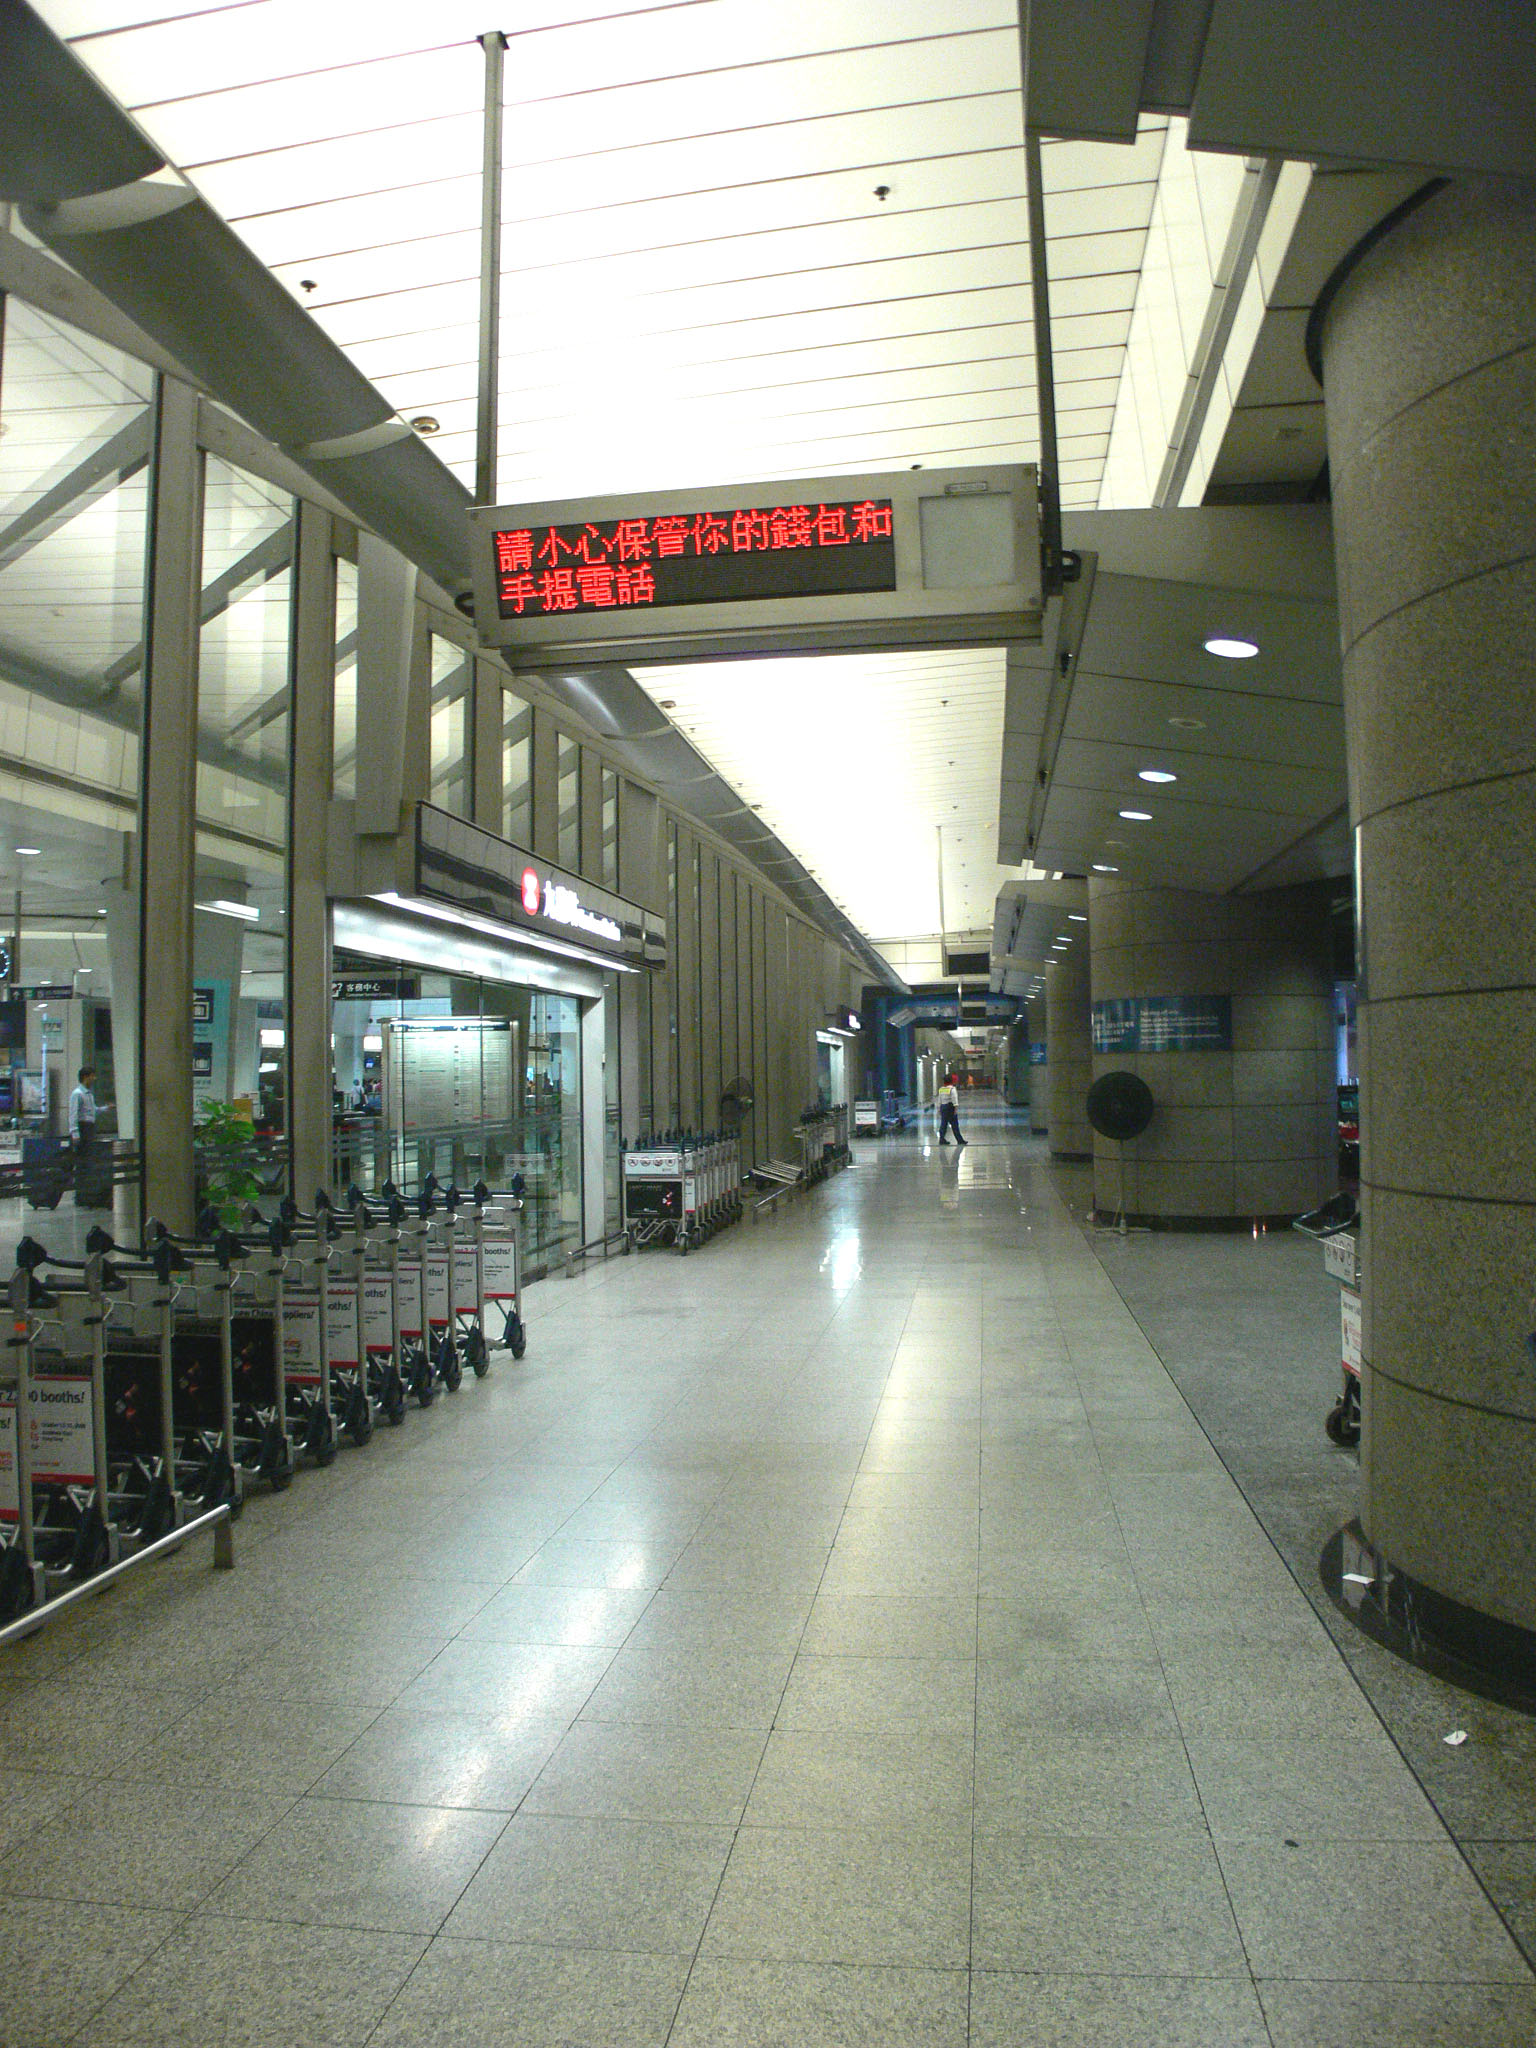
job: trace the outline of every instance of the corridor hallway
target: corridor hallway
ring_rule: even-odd
[[[275,1498],[254,1497],[237,1529],[235,1574],[214,1575],[203,1544],[0,1655],[0,2038],[11,2048],[134,2043],[409,2048],[963,2048],[1370,2048],[1536,2044],[1536,1998],[1524,1961],[1055,1191],[1039,1140],[967,1097],[958,1155],[919,1131],[858,1148],[855,1169],[693,1256],[637,1255],[530,1292],[528,1352]]]

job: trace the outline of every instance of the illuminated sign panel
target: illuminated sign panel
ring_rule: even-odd
[[[817,653],[861,647],[985,645],[1039,640],[1042,609],[1037,477],[1033,467],[1015,464],[765,481],[628,495],[475,507],[470,510],[474,616],[483,645],[510,649],[530,665],[588,657],[619,662],[720,657],[724,654]]]
[[[493,528],[497,609],[502,619],[539,615],[895,590],[896,576],[892,501],[865,499],[856,502],[797,504],[622,518],[606,522]]]
[[[641,967],[666,964],[666,924],[657,915],[585,880],[560,872],[530,853],[445,811],[423,804],[417,807],[415,894],[496,924],[541,933],[586,953]]]

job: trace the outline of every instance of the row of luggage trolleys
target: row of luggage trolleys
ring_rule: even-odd
[[[639,1246],[662,1243],[682,1253],[709,1240],[717,1231],[738,1220],[742,1212],[740,1146],[736,1135],[671,1133],[656,1142],[642,1141],[623,1147],[624,1221],[632,1242]]]
[[[270,1220],[252,1211],[238,1232],[208,1212],[191,1239],[150,1224],[142,1247],[125,1251],[99,1226],[90,1232],[83,1261],[63,1260],[24,1237],[9,1286],[11,1317],[0,1373],[0,1625],[18,1619],[65,1587],[89,1579],[224,1503],[236,1512],[252,1482],[286,1489],[301,1461],[328,1467],[343,1441],[366,1445],[378,1419],[399,1426],[413,1400],[420,1408],[459,1388],[465,1369],[483,1377],[496,1349],[523,1358],[521,1191],[496,1196],[479,1183],[468,1198],[431,1180],[408,1202],[389,1184],[373,1202],[353,1190],[339,1203],[320,1193],[309,1213],[287,1200]]]

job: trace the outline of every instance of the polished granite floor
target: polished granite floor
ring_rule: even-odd
[[[0,2039],[10,2048],[81,2043],[739,2048],[1143,2048],[1480,2048],[1536,2045],[1536,1986],[1508,1932],[1054,1187],[1038,1140],[968,1105],[969,1149],[938,1153],[918,1133],[861,1149],[855,1170],[691,1258],[634,1257],[531,1292],[529,1355],[245,1513],[234,1575],[215,1575],[199,1547],[0,1656]]]

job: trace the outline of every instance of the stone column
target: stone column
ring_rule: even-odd
[[[1030,999],[1026,1007],[1025,1022],[1030,1051],[1030,1126],[1033,1134],[1044,1135],[1049,1128],[1049,1069],[1047,1061],[1048,1031],[1046,998],[1043,993]]]
[[[1087,1160],[1093,1156],[1093,1135],[1086,1116],[1086,1097],[1093,1078],[1089,946],[1078,941],[1057,956],[1047,972],[1047,1060],[1050,1152],[1058,1158]]]
[[[1374,1547],[1397,1568],[1477,1615],[1536,1629],[1536,1378],[1529,1353],[1536,1213],[1536,462],[1536,190],[1468,181],[1445,187],[1361,253],[1335,289],[1322,334],[1340,595],[1348,742],[1360,896],[1364,1390],[1362,1522]]]
[[[1216,1224],[1259,1217],[1289,1217],[1313,1208],[1336,1187],[1336,1121],[1327,886],[1223,897],[1145,886],[1128,877],[1094,878],[1090,884],[1092,981],[1097,1040],[1112,1044],[1093,1055],[1094,1076],[1128,1069],[1147,1081],[1156,1105],[1151,1125],[1124,1148],[1124,1207],[1142,1219]],[[1095,1202],[1105,1212],[1120,1209],[1122,1158],[1114,1141],[1095,1138]]]

